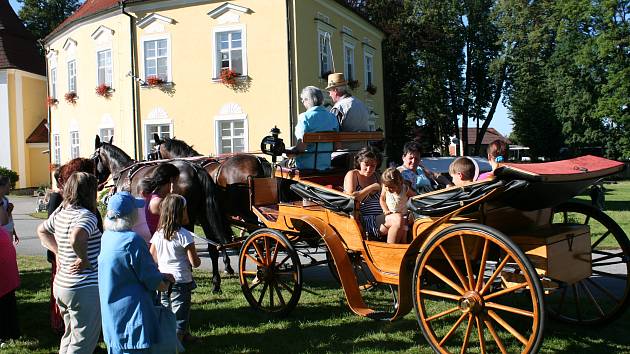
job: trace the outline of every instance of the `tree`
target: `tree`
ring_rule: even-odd
[[[28,30],[38,39],[43,39],[55,28],[76,10],[81,4],[80,0],[17,0],[23,5],[18,14],[20,18],[25,24]]]

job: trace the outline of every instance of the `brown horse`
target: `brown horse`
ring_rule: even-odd
[[[217,187],[206,171],[195,164],[185,160],[180,159],[168,161],[179,169],[180,173],[177,183],[174,187],[174,192],[182,195],[186,198],[190,223],[186,228],[192,231],[196,221],[202,226],[205,235],[212,246],[208,247],[212,263],[214,291],[220,292],[220,274],[218,270],[218,246],[229,243],[232,239],[228,226],[224,221],[223,214],[219,210],[217,200]],[[150,176],[154,170],[161,162],[137,162],[132,159],[121,149],[108,142],[101,142],[99,136],[96,136],[95,145],[95,151],[91,158],[95,164],[96,174],[100,184],[105,183],[111,174],[116,190],[120,190],[124,188],[129,188],[130,192],[135,193],[139,181],[144,177]],[[226,269],[230,268],[229,259],[224,252],[225,257]]]
[[[258,224],[257,218],[251,211],[249,205],[249,198],[248,177],[269,177],[271,173],[271,165],[266,159],[250,154],[242,153],[223,158],[206,157],[195,160],[204,168],[219,187],[219,196],[225,216],[233,223],[237,224],[241,221],[247,224]],[[154,150],[157,158],[168,159],[201,156],[194,148],[181,140],[168,138],[161,139],[158,135],[154,134],[155,145]]]

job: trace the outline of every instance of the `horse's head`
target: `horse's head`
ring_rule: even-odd
[[[109,177],[111,173],[108,154],[105,153],[106,148],[104,146],[112,143],[113,137],[111,138],[109,142],[102,142],[97,134],[96,136],[95,141],[95,150],[91,157],[94,162],[95,168],[95,174],[98,180],[99,185],[103,184]]]
[[[154,146],[153,144],[152,150],[153,151],[148,154],[148,160],[159,160],[165,158],[162,156],[164,156],[161,151],[161,147],[163,146],[164,142],[157,133],[154,133],[153,136]]]

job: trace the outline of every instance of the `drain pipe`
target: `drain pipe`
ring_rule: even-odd
[[[137,81],[137,58],[135,46],[136,39],[135,22],[135,17],[134,17],[125,11],[125,0],[119,0],[118,3],[121,10],[121,13],[129,17],[130,50],[131,58],[131,71],[132,107],[134,146],[134,157],[136,160],[140,160],[138,148],[138,106],[139,97],[138,96],[136,79]]]
[[[287,33],[288,70],[288,83],[289,113],[289,131],[290,141],[292,146],[296,144],[295,137],[292,133],[294,126],[294,113],[295,104],[294,106],[293,87],[294,82],[293,61],[293,44],[292,39],[293,31],[292,33],[293,20],[292,11],[293,7],[291,5],[292,0],[286,0],[286,11]]]

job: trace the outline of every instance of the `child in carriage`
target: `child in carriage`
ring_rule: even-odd
[[[477,180],[479,172],[479,168],[476,162],[472,158],[468,157],[459,157],[452,162],[449,167],[449,173],[455,186],[464,186],[469,184]]]
[[[173,274],[175,281],[173,285],[171,294],[163,293],[161,299],[163,305],[172,310],[176,317],[178,339],[185,341],[195,340],[189,333],[189,322],[192,290],[197,287],[192,276],[192,267],[200,267],[201,261],[196,251],[194,240],[194,234],[182,227],[188,223],[186,204],[186,200],[183,196],[176,194],[169,194],[162,200],[158,231],[152,236],[150,251],[161,272]]]
[[[402,243],[406,241],[408,219],[408,211],[407,204],[408,198],[417,195],[403,180],[401,172],[395,168],[392,167],[385,170],[382,176],[382,189],[380,197],[380,204],[385,216],[385,224],[382,226],[388,230],[393,225],[400,224],[401,226],[391,239],[388,231],[387,243]]]

